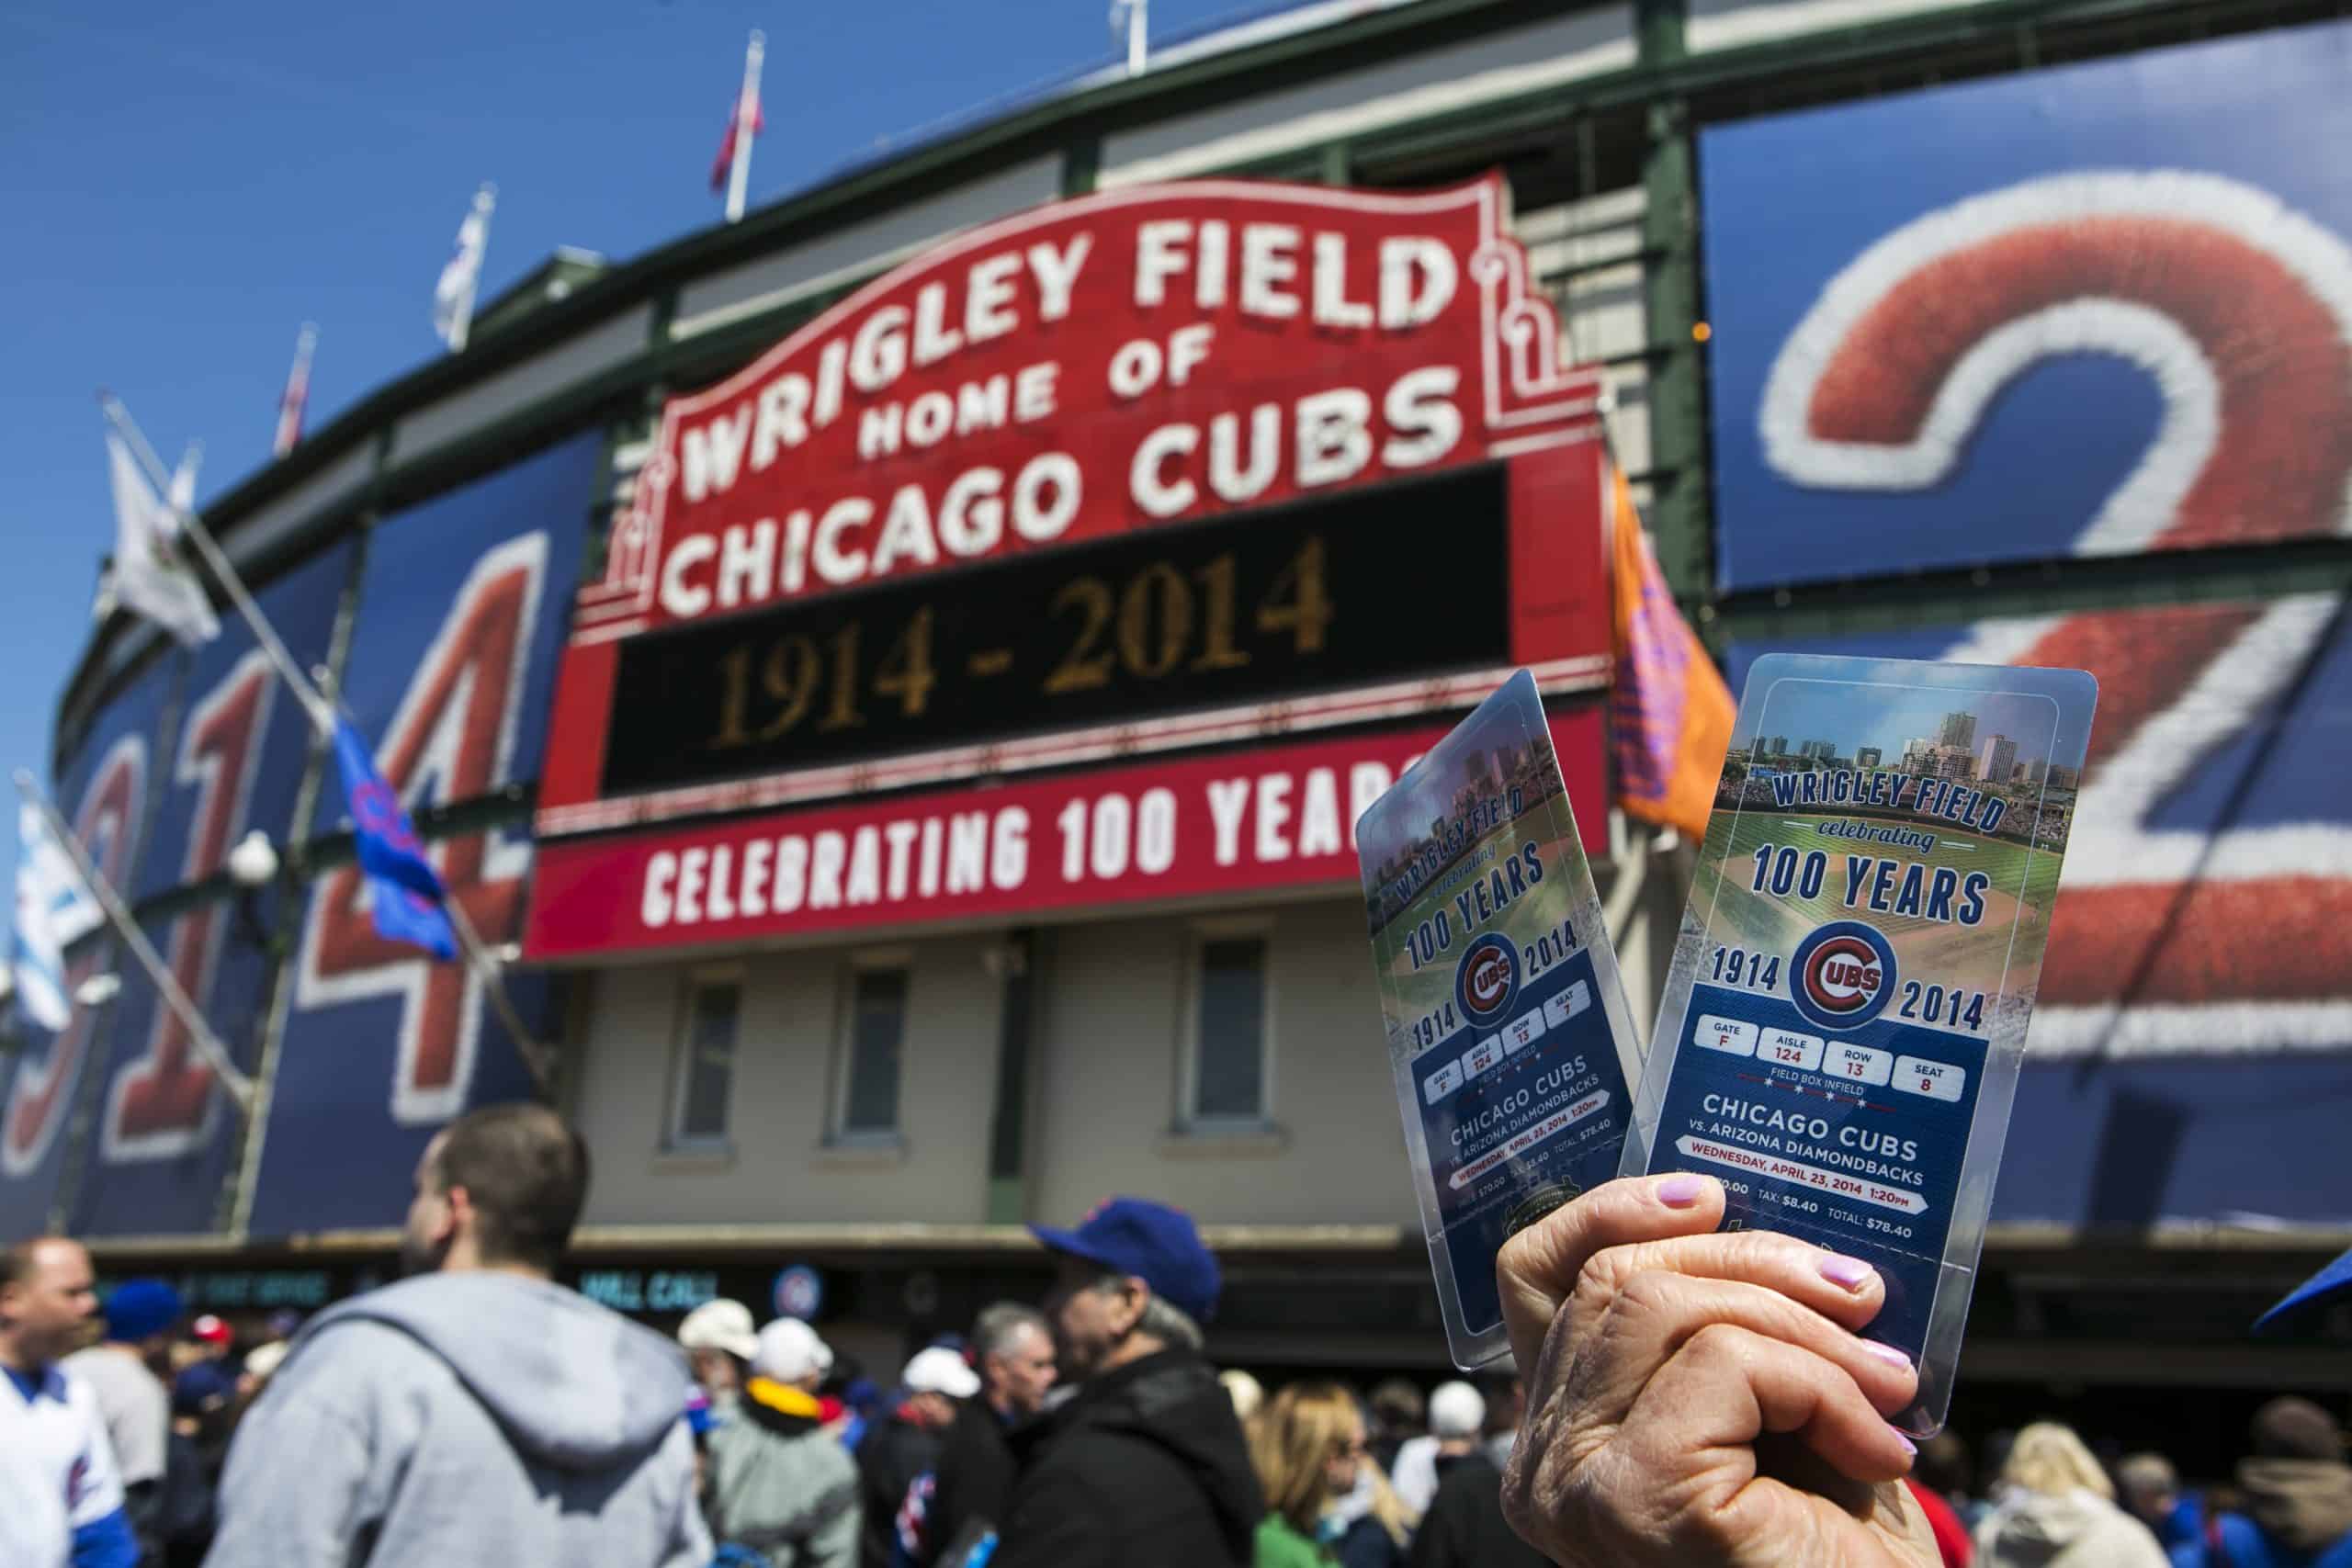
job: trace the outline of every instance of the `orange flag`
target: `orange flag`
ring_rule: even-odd
[[[1624,477],[1612,468],[1612,577],[1614,669],[1610,711],[1618,803],[1632,818],[1674,828],[1694,840],[1702,839],[1734,722],[1734,704],[1726,684],[1676,604],[1651,550]]]

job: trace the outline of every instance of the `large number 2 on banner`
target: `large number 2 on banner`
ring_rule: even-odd
[[[1768,382],[1760,424],[1770,461],[1795,482],[1825,488],[1896,491],[1935,485],[1956,465],[1995,395],[2035,361],[2053,354],[2106,353],[2147,368],[2166,393],[2165,420],[2146,457],[2069,546],[2079,555],[2221,546],[2337,532],[2344,525],[2352,457],[2352,254],[2340,239],[2254,187],[2207,175],[2079,174],[2028,182],[1931,213],[1880,241],[1835,278],[1782,349]],[[2259,605],[2209,604],[2111,611],[1986,627],[1945,658],[2089,668],[2102,682],[2098,734],[2089,759],[2034,1032],[2038,1052],[2206,1050],[2352,1042],[2343,932],[2352,928],[2352,831],[2340,822],[2204,829],[2157,827],[2153,814],[2218,750],[2284,696],[2337,617],[2335,598],[2306,595]]]
[[[53,1038],[42,1063],[21,1057],[7,1101],[5,1127],[0,1129],[0,1175],[22,1177],[41,1163],[66,1116],[97,1010],[74,1002],[66,1028]],[[72,828],[108,881],[120,882],[136,859],[147,777],[147,740],[141,734],[119,739],[100,762],[75,809]],[[102,969],[111,953],[114,940],[105,934],[95,938],[65,972],[65,989],[71,998],[82,981]]]
[[[376,755],[384,778],[411,804],[465,800],[489,795],[507,781],[526,660],[541,598],[547,551],[547,536],[535,532],[495,547],[478,561],[426,649]],[[464,1109],[473,1073],[481,1021],[478,981],[463,964],[437,964],[413,947],[379,938],[362,898],[364,884],[355,865],[324,877],[313,897],[299,974],[297,1003],[306,1010],[378,996],[397,996],[401,1008],[390,1108],[395,1122],[411,1124],[442,1122]],[[436,842],[435,862],[444,882],[487,943],[502,943],[517,934],[530,845],[484,833]]]
[[[243,658],[225,679],[193,705],[183,728],[174,775],[175,784],[198,790],[179,881],[185,885],[200,881],[219,869],[243,827],[273,704],[276,680],[267,657],[257,649]],[[193,1055],[186,1028],[158,998],[142,1054],[119,1068],[109,1089],[102,1130],[102,1156],[109,1162],[175,1157],[201,1144],[208,1134],[215,1106],[213,1069]],[[175,979],[200,1009],[208,1009],[221,952],[225,910],[217,901],[182,915],[172,925],[168,961]]]

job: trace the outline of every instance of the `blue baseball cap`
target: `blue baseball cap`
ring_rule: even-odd
[[[168,1282],[158,1279],[143,1278],[126,1280],[109,1292],[101,1310],[108,1340],[129,1344],[141,1343],[168,1330],[181,1316],[185,1306],[179,1294]]]
[[[2256,1333],[2266,1332],[2282,1325],[2303,1310],[2352,1287],[2352,1250],[2347,1250],[2267,1310],[2254,1325]]]
[[[236,1394],[236,1373],[221,1361],[203,1361],[183,1370],[175,1382],[172,1393],[172,1408],[175,1415],[200,1416],[226,1406]]]
[[[1085,1259],[1113,1273],[1141,1278],[1153,1292],[1201,1323],[1213,1317],[1221,1284],[1216,1260],[1202,1242],[1191,1216],[1163,1204],[1121,1196],[1096,1206],[1073,1231],[1036,1225],[1028,1227],[1040,1243],[1052,1251]]]

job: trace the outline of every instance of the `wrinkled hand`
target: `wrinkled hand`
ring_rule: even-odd
[[[1904,1354],[1858,1335],[1883,1304],[1883,1282],[1866,1266],[1780,1234],[1716,1234],[1724,1195],[1715,1180],[1686,1174],[1618,1180],[1596,1189],[1509,1240],[1497,1260],[1505,1321],[1527,1392],[1526,1411],[1503,1488],[1506,1510],[1518,1531],[1567,1568],[1936,1568],[1939,1561],[1924,1516],[1899,1480],[1910,1468],[1912,1446],[1883,1419],[1914,1398],[1917,1376]]]

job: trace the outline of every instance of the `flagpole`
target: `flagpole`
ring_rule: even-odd
[[[552,1104],[555,1091],[556,1054],[540,1043],[520,1017],[503,983],[503,966],[482,941],[462,906],[462,900],[453,894],[442,905],[467,962],[483,979],[485,995],[514,1043],[543,1099]]]
[[[752,145],[758,117],[758,96],[764,53],[764,34],[755,28],[751,32],[747,50],[744,82],[738,102],[725,218],[729,224],[740,220],[745,209]]]
[[[243,1115],[251,1112],[254,1091],[252,1079],[234,1065],[228,1052],[162,959],[61,815],[41,793],[28,771],[17,768],[13,779],[22,797],[34,807],[119,936],[154,984],[158,991]]]
[[[194,546],[289,689],[301,703],[314,728],[326,734],[333,730],[333,709],[297,665],[193,508],[179,517],[181,536]],[[155,454],[121,403],[108,392],[99,392],[100,406],[158,489],[168,489],[168,477]]]
[[[180,518],[183,536],[190,540],[254,634],[280,677],[299,699],[319,737],[331,739],[336,722],[335,709],[297,664],[198,516],[191,510]],[[503,984],[503,965],[489,953],[463,910],[459,897],[452,892],[441,904],[469,962],[484,977],[486,994],[543,1089],[552,1089],[550,1055],[524,1026]],[[100,403],[137,459],[153,478],[162,474],[161,462],[119,400],[102,390]]]

